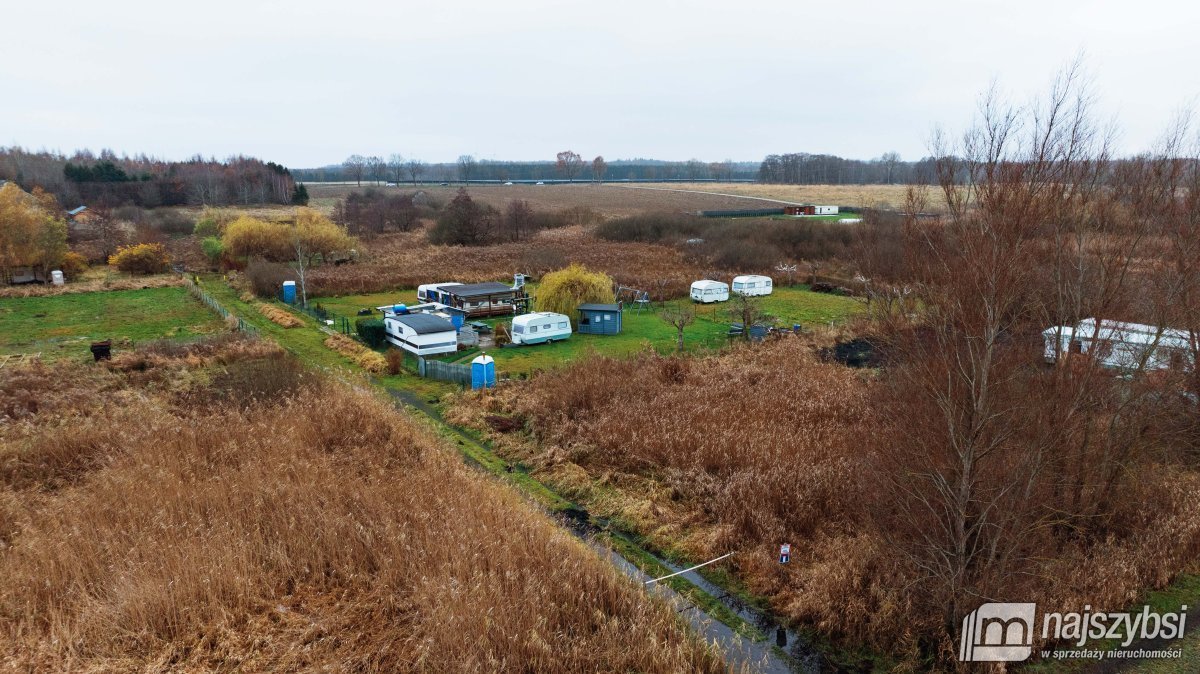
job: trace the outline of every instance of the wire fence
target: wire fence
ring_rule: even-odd
[[[319,304],[308,306],[295,303],[292,307],[312,317],[317,320],[319,324],[329,327],[347,336],[353,336],[357,333],[354,324],[347,318],[330,312]]]
[[[235,330],[254,337],[259,337],[259,330],[254,326],[228,311],[218,301],[203,290],[190,278],[185,277],[185,282],[190,294],[208,307],[223,319],[235,325]]]

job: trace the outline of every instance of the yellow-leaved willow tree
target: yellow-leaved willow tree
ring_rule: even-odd
[[[0,270],[7,281],[15,268],[29,267],[44,274],[59,264],[68,250],[66,222],[60,217],[61,209],[53,196],[36,187],[32,194],[24,191],[15,182],[7,182],[0,190]]]
[[[608,275],[601,272],[594,272],[579,264],[572,264],[566,268],[545,274],[538,287],[536,295],[536,310],[559,313],[569,316],[572,324],[576,324],[578,306],[585,303],[614,303],[613,281]]]

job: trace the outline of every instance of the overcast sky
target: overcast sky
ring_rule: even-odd
[[[768,153],[802,151],[868,159],[893,149],[909,160],[923,155],[933,126],[959,129],[969,122],[980,92],[994,79],[1020,100],[1044,90],[1054,73],[1082,51],[1106,113],[1119,119],[1122,151],[1144,149],[1180,109],[1195,105],[1200,92],[1200,2],[919,1],[733,2],[597,1],[570,3],[530,0],[384,2],[213,0],[191,3],[154,1],[6,2],[0,12],[0,143],[68,152],[85,146],[178,159],[198,153],[222,157],[239,152],[301,168],[339,162],[351,153],[405,156],[446,162],[466,153],[481,159],[551,159],[558,150],[573,149],[585,157],[759,160]]]

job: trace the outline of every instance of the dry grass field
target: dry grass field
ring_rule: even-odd
[[[310,275],[314,295],[341,295],[370,293],[402,288],[414,288],[419,284],[450,279],[465,283],[510,280],[515,271],[537,276],[575,262],[609,274],[616,282],[648,290],[655,298],[685,295],[690,283],[710,271],[690,260],[677,248],[663,245],[602,241],[591,235],[585,227],[573,226],[539,232],[530,241],[475,247],[430,245],[423,230],[377,237],[367,243],[368,251],[353,265],[316,267]]]
[[[704,183],[684,183],[668,185],[620,186],[625,189],[656,188],[665,188],[703,193],[718,193],[783,201],[791,203],[808,203],[853,206],[862,208],[871,207],[898,209],[904,207],[907,185],[782,185],[747,183],[724,184]],[[771,207],[765,202],[761,202],[764,208]],[[740,206],[744,208],[753,208],[756,206]],[[938,196],[931,191],[930,197]]]
[[[715,194],[698,194],[660,189],[633,189],[617,184],[597,184],[582,183],[572,185],[552,184],[539,186],[526,184],[504,185],[470,185],[467,189],[472,198],[503,210],[511,200],[525,200],[536,210],[556,211],[580,206],[592,209],[606,218],[618,217],[647,212],[694,212],[702,210],[715,210],[771,208],[777,205],[754,197],[760,195],[726,196]],[[308,188],[315,205],[327,212],[331,211],[335,201],[352,191],[364,189],[349,185],[328,185],[314,184]],[[453,184],[448,186],[422,185],[417,187],[441,203],[448,203],[462,186]],[[380,189],[408,193],[415,191],[412,185],[402,185]],[[710,185],[707,190],[725,192],[726,185]],[[647,187],[678,187],[674,185],[651,185]]]
[[[0,658],[12,671],[245,671],[578,672],[583,671],[718,672],[724,665],[708,647],[688,635],[673,610],[655,601],[519,496],[466,467],[454,452],[375,394],[308,375],[271,343],[228,339],[121,354],[107,366],[10,368],[0,373],[0,617]]]

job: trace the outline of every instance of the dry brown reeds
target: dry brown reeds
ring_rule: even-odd
[[[324,342],[325,346],[349,358],[366,371],[375,374],[383,373],[387,368],[387,359],[381,354],[372,350],[351,338],[341,334],[332,334]]]
[[[37,368],[0,374],[0,410],[21,410],[0,431],[0,660],[23,671],[203,670],[286,671],[328,669],[344,671],[487,672],[517,668],[537,672],[620,671],[722,671],[722,663],[707,646],[686,635],[674,611],[659,604],[511,491],[465,467],[455,454],[374,394],[326,382],[248,404],[223,403],[217,383],[203,405],[176,406],[169,381],[139,384],[119,368]],[[32,405],[23,395],[30,385],[56,383],[48,406]],[[231,365],[187,368],[196,383],[247,360],[230,361]]]
[[[300,319],[291,313],[283,309],[264,303],[258,303],[257,306],[258,311],[275,323],[285,328],[293,328],[300,327],[304,324]]]
[[[941,612],[930,607],[917,582],[922,575],[894,545],[898,531],[881,530],[876,512],[893,506],[880,484],[884,433],[875,406],[885,401],[877,375],[817,361],[804,341],[792,339],[703,358],[680,358],[646,354],[634,359],[593,358],[482,394],[461,394],[447,416],[487,434],[501,453],[530,465],[535,474],[590,509],[638,532],[663,549],[682,550],[698,561],[736,550],[731,569],[784,614],[854,648],[866,646],[920,669],[944,630]],[[1136,490],[1124,493],[1114,518],[1137,524],[1109,528],[1113,535],[1102,543],[1065,534],[1040,540],[1018,576],[993,577],[992,587],[1069,611],[1085,604],[1123,608],[1146,587],[1162,585],[1200,554],[1200,474],[1151,462],[1137,467]],[[778,545],[792,544],[792,563],[777,564]]]
[[[689,260],[676,248],[664,245],[603,241],[593,236],[582,227],[574,226],[540,232],[528,242],[498,244],[478,247],[436,246],[427,243],[424,231],[379,236],[369,242],[369,252],[353,265],[315,267],[309,274],[311,294],[338,295],[377,292],[449,279],[467,283],[508,279],[517,271],[538,276],[576,262],[609,275],[618,283],[646,290],[656,299],[686,295],[690,282],[705,275],[704,268]]]

